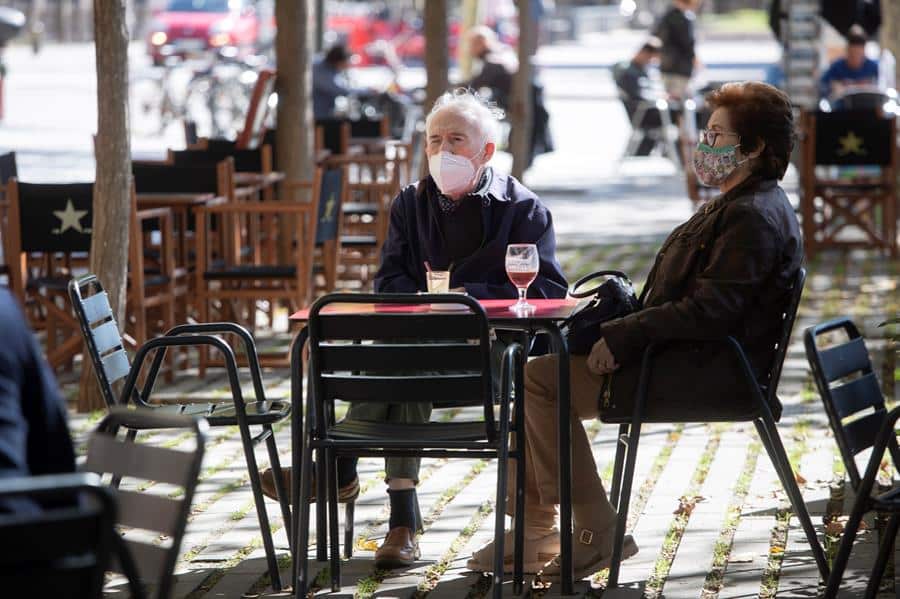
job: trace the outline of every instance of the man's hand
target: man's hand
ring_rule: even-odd
[[[609,373],[619,368],[619,366],[616,361],[604,338],[602,338],[594,344],[590,353],[587,359],[587,366],[590,372],[597,375],[601,375]]]

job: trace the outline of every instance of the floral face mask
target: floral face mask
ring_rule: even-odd
[[[693,164],[698,180],[706,186],[718,187],[731,175],[738,166],[750,159],[738,160],[736,156],[736,150],[739,144],[718,147],[714,147],[702,142],[698,145],[693,157]]]

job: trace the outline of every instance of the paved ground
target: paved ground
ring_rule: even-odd
[[[815,596],[817,576],[801,533],[789,513],[772,468],[751,428],[742,425],[649,427],[642,440],[633,500],[632,531],[641,547],[640,554],[625,564],[622,577],[631,590],[608,595],[722,598]],[[595,67],[627,55],[627,39],[595,49],[601,60],[562,69],[575,53],[565,54],[544,72],[558,152],[540,157],[525,181],[542,194],[553,212],[564,270],[572,278],[599,267],[620,267],[642,282],[662,236],[692,213],[674,166],[658,157],[617,162],[628,128],[606,71]],[[370,557],[386,531],[386,495],[381,480],[382,462],[363,459],[359,465],[364,488],[356,509],[356,556],[344,565],[343,592],[326,596],[463,598],[484,596],[490,582],[462,569],[468,554],[492,535],[494,464],[426,460],[419,493],[428,529],[421,539],[423,559],[408,572],[374,571]],[[824,254],[809,263],[810,276],[779,390],[786,409],[779,427],[819,532],[825,509],[841,510],[840,502],[830,501],[837,468],[836,453],[818,397],[813,390],[798,334],[804,327],[836,315],[849,314],[861,324],[889,397],[896,401],[895,350],[886,349],[878,323],[900,310],[897,286],[899,264],[864,252]],[[22,151],[22,178],[37,180],[89,179],[92,175],[89,137],[95,122],[90,48],[49,46],[37,59],[16,48],[10,51],[9,120],[0,127],[0,144]],[[236,430],[213,431],[180,559],[176,598],[271,596],[243,460]],[[189,368],[162,389],[162,397],[187,394],[198,400],[222,396],[225,378],[216,372],[201,382]],[[877,535],[873,532],[862,536],[848,575],[847,597],[861,595]],[[596,457],[604,477],[610,477],[615,429],[590,422]],[[268,398],[288,398],[290,384],[285,370],[266,371]],[[71,424],[79,451],[99,415],[72,414]],[[287,570],[287,543],[274,502],[269,504],[282,566]],[[142,442],[178,446],[178,435],[161,433],[141,437]],[[577,596],[599,596],[602,577],[580,583]],[[284,347],[289,337],[284,332],[263,334],[262,345]],[[286,460],[289,454],[287,426],[276,433]],[[137,149],[159,149],[160,140],[136,140]],[[530,590],[531,596],[556,596],[554,587]],[[113,579],[108,596],[126,595]],[[72,376],[62,376],[65,390],[73,394]],[[68,90],[62,107],[57,93],[61,86]],[[852,499],[845,492],[844,511]],[[497,168],[509,166],[500,156]]]

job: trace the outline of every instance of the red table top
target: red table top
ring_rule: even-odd
[[[490,321],[550,321],[563,320],[569,316],[578,301],[574,299],[534,299],[529,298],[528,302],[536,307],[535,312],[522,315],[508,309],[517,300],[511,299],[494,299],[478,300],[484,309]],[[437,313],[448,314],[446,310],[434,310],[427,304],[421,304],[415,305],[403,304],[346,303],[348,304],[332,304],[322,309],[321,314],[356,314],[413,313]],[[306,321],[309,317],[309,309],[304,309],[296,312],[289,317],[291,321]]]

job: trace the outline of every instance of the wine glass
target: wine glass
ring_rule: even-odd
[[[537,276],[539,268],[539,254],[535,244],[510,244],[507,249],[505,264],[507,274],[510,280],[516,287],[518,291],[518,301],[510,307],[510,310],[519,313],[527,313],[535,310],[535,306],[526,302],[527,289]]]

